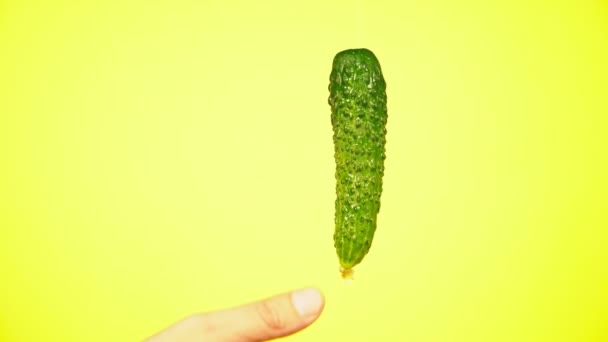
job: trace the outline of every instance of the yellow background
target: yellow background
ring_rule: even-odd
[[[327,298],[326,311],[317,323],[290,341],[608,341],[608,220],[606,140],[608,118],[608,4],[604,1],[362,1],[359,39],[357,1],[108,1],[100,2],[3,0],[0,4],[0,341],[138,341],[190,313],[225,308],[303,286],[320,286]],[[370,48],[380,59],[388,86],[389,119],[385,184],[377,234],[369,256],[356,268],[354,284],[342,283],[333,244],[334,169],[327,87],[332,58],[340,50],[359,46]]]

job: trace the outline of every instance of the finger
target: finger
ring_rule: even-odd
[[[200,315],[201,332],[206,340],[213,341],[240,341],[244,342],[263,341],[285,336],[292,334],[306,327],[316,320],[324,308],[324,299],[319,289],[309,288],[276,296],[254,303],[223,311]]]
[[[316,320],[324,308],[324,298],[318,290],[310,288],[276,296],[254,303],[227,310],[190,316],[156,335],[146,339],[146,342],[188,342],[211,341],[236,341],[243,342],[262,341],[285,336],[296,332],[306,327]]]

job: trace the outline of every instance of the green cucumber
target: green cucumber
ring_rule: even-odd
[[[377,216],[379,212],[384,170],[387,115],[387,106],[386,85],[379,62],[375,55],[369,49],[349,49],[338,53],[334,58],[330,78],[328,102],[331,108],[331,121],[333,129],[334,154],[336,166],[335,176],[336,180],[335,222],[334,244],[340,263],[340,269],[344,278],[352,278],[352,268],[361,262],[369,251],[376,230]]]

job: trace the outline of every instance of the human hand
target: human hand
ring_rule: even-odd
[[[324,297],[318,289],[308,288],[274,296],[257,302],[226,310],[192,315],[186,318],[154,336],[148,338],[145,342],[232,342],[242,342],[265,341],[289,335],[304,329],[318,318],[324,307]]]

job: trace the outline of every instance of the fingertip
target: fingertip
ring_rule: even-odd
[[[292,292],[292,303],[295,309],[302,319],[306,321],[310,322],[314,320],[318,317],[322,310],[324,306],[324,299],[323,295],[320,290],[313,288],[306,288]]]

